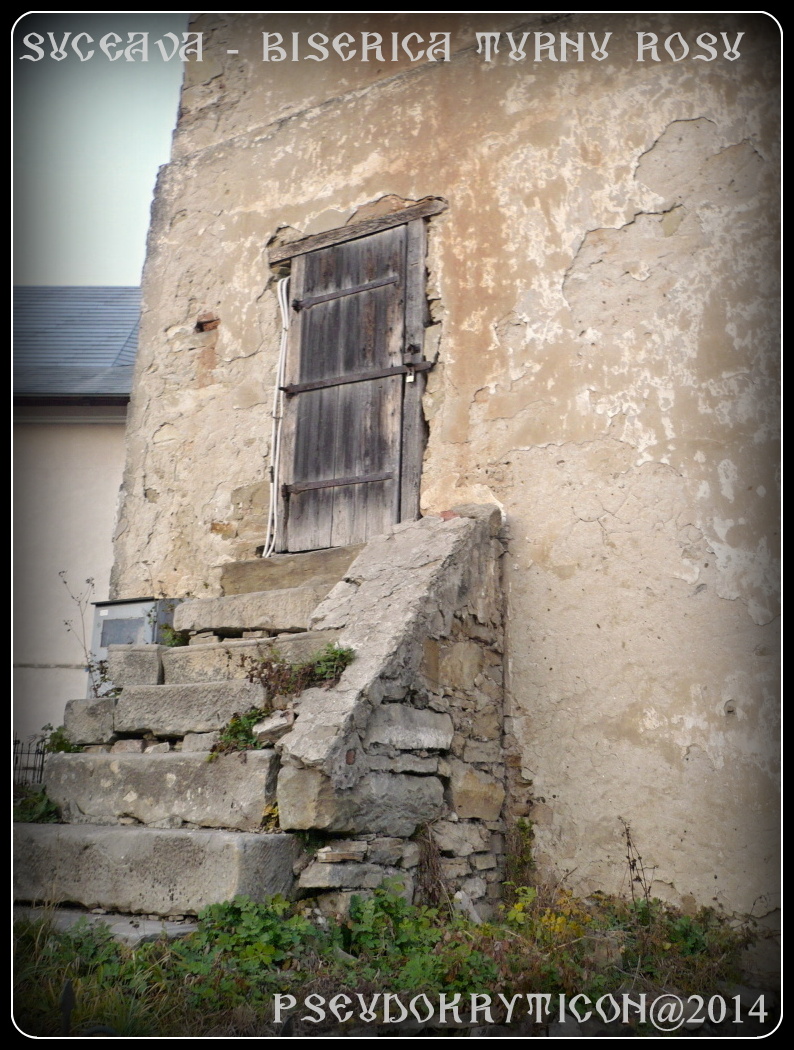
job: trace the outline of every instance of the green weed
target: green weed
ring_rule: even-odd
[[[60,813],[57,807],[47,795],[44,787],[37,787],[30,785],[17,785],[14,789],[13,814],[13,821],[23,823],[60,823]]]
[[[220,733],[219,739],[210,752],[211,757],[220,753],[259,749],[263,747],[253,733],[254,726],[272,712],[275,697],[288,698],[296,696],[310,687],[321,686],[329,688],[338,682],[344,670],[354,658],[353,650],[329,644],[307,661],[300,663],[288,663],[272,646],[264,657],[241,656],[240,661],[247,680],[253,683],[259,683],[264,687],[266,704],[261,707],[253,707],[242,713],[235,713]]]
[[[48,723],[41,729],[46,735],[42,742],[43,750],[48,753],[71,753],[82,752],[82,747],[73,743],[68,736],[64,726],[53,728],[52,724]]]
[[[490,993],[493,999],[531,992],[586,994],[592,999],[630,988],[653,994],[670,987],[704,996],[725,991],[722,982],[734,978],[740,952],[750,936],[708,909],[691,916],[652,898],[649,914],[638,909],[636,902],[597,893],[582,899],[565,890],[517,886],[516,899],[495,922],[478,925],[430,907],[409,904],[398,881],[390,881],[366,896],[353,896],[348,917],[337,922],[316,919],[312,908],[277,897],[260,904],[243,897],[207,907],[198,917],[198,931],[179,941],[146,943],[133,950],[116,944],[105,927],[80,924],[67,933],[58,933],[49,922],[16,924],[16,1020],[29,1035],[63,1035],[62,1003],[67,981],[72,991],[71,1032],[76,1036],[96,1025],[109,1026],[120,1035],[275,1035],[271,1012],[274,993],[289,993],[300,1002],[313,993],[329,998],[341,992],[351,996],[401,992],[425,995]],[[301,1034],[340,1033],[330,1014],[322,1024],[308,1026]]]
[[[182,647],[189,644],[190,631],[179,631],[169,624],[162,624],[159,629],[160,640],[160,644],[170,647]]]

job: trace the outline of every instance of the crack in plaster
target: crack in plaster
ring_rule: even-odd
[[[690,118],[679,118],[669,122],[647,150],[644,151],[639,155],[635,164],[634,177],[637,178],[637,170],[642,159],[650,154],[658,148],[664,135],[676,124],[694,124],[702,121],[711,125],[716,129],[715,122],[706,117],[699,116]]]

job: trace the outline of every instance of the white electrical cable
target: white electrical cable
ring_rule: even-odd
[[[272,410],[271,459],[270,477],[271,483],[267,538],[261,555],[266,558],[274,554],[278,527],[278,512],[279,500],[278,496],[281,443],[281,427],[283,416],[283,390],[289,323],[289,306],[288,299],[289,277],[278,281],[277,292],[282,322],[282,335],[277,368]]]

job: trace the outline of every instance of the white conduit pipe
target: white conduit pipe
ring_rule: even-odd
[[[265,559],[274,553],[278,527],[278,513],[279,501],[278,497],[281,442],[281,427],[283,415],[283,390],[289,323],[289,305],[288,301],[289,277],[280,280],[276,286],[282,321],[282,335],[276,375],[272,412],[271,457],[270,478],[271,482],[267,536],[262,555]]]

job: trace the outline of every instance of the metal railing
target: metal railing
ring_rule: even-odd
[[[42,781],[45,752],[42,741],[24,743],[15,737],[13,741],[14,773],[14,785],[27,785],[38,784]]]

